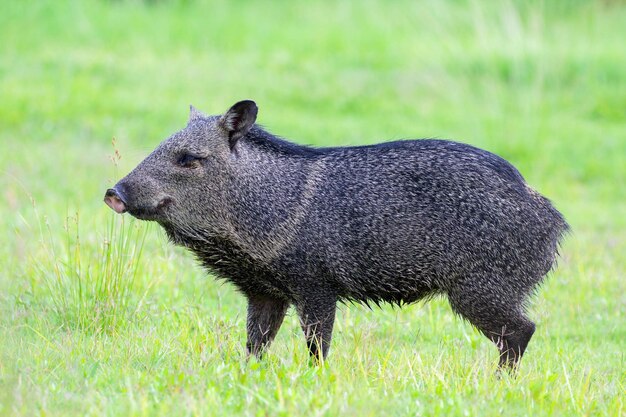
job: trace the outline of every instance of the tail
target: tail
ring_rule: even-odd
[[[572,230],[562,214],[555,208],[551,201],[527,185],[526,186],[532,199],[537,202],[543,210],[541,211],[548,214],[547,216],[552,227],[551,226],[550,240],[553,245],[553,257],[546,270],[544,275],[555,269],[557,265],[557,261],[560,255],[560,250],[564,239]]]

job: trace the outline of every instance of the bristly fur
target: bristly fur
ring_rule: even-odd
[[[298,145],[277,137],[255,124],[256,104],[247,100],[236,104],[223,116],[204,117],[194,108],[188,126],[161,144],[149,157],[115,187],[123,195],[130,214],[161,223],[173,243],[189,248],[207,269],[236,286],[248,299],[248,350],[259,355],[273,338],[289,305],[295,306],[302,321],[309,348],[316,357],[327,353],[337,301],[371,306],[386,303],[399,306],[440,295],[447,296],[454,311],[477,327],[501,349],[501,364],[514,365],[519,360],[535,328],[526,315],[526,302],[556,262],[559,243],[570,226],[548,200],[528,186],[519,171],[498,155],[462,143],[431,139],[398,141],[366,146],[316,148]],[[176,165],[182,154],[189,168]]]

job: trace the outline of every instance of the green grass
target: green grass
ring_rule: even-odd
[[[4,2],[0,18],[0,233],[4,238],[0,250],[0,415],[307,415],[590,415],[626,415],[626,54],[626,4],[619,1],[397,1],[329,2],[75,1]],[[208,113],[220,113],[241,98],[254,98],[260,106],[259,121],[274,133],[311,145],[360,144],[407,137],[449,137],[496,152],[515,164],[533,187],[550,197],[573,225],[559,266],[534,300],[530,314],[538,326],[517,378],[493,376],[498,354],[490,342],[453,314],[443,299],[400,309],[342,306],[337,318],[331,355],[324,367],[310,366],[296,317],[291,313],[264,361],[245,361],[245,302],[230,285],[212,280],[184,251],[170,246],[158,228],[114,216],[102,202],[103,192],[169,134],[185,125],[190,102]],[[116,157],[110,139],[115,138],[122,159]]]

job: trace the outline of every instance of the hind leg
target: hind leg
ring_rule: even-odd
[[[498,335],[493,329],[486,330],[482,329],[480,330],[495,343],[500,352],[499,367],[514,370],[516,369],[535,330],[535,324],[522,314],[516,316],[510,316],[502,321],[501,330]]]
[[[487,337],[494,342],[500,353],[499,367],[511,370],[515,370],[535,330],[535,324],[525,316],[523,306],[520,298],[498,291],[498,283],[487,281],[484,288],[485,282],[479,279],[466,281],[448,292],[450,303],[454,311],[469,321]]]

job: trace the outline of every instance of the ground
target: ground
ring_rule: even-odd
[[[626,63],[626,4],[619,1],[425,1],[304,2],[102,1],[6,2],[0,14],[0,231],[0,415],[149,415],[360,415],[594,415],[624,416],[626,392]],[[233,288],[210,277],[186,253],[169,245],[160,229],[116,215],[102,203],[104,191],[171,133],[185,126],[190,103],[212,115],[247,97],[260,106],[259,122],[276,134],[310,145],[349,145],[412,137],[451,138],[495,152],[515,164],[531,185],[551,199],[572,225],[559,265],[533,299],[529,313],[538,326],[516,378],[495,375],[496,349],[467,323],[455,317],[444,299],[400,308],[369,309],[355,304],[340,307],[329,360],[321,367],[311,365],[295,314],[289,316],[264,361],[245,360],[245,302]]]

